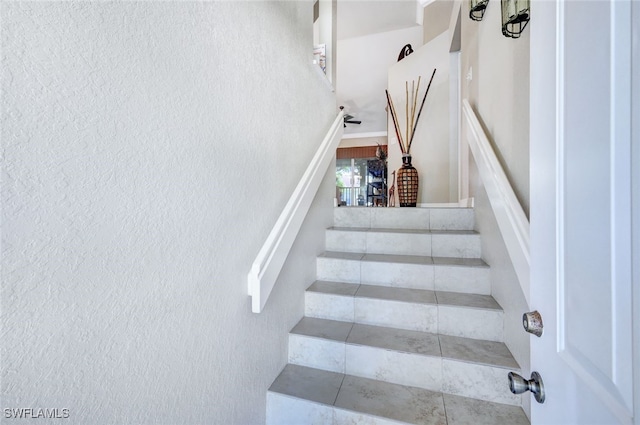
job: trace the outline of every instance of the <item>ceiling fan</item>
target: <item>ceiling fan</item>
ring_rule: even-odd
[[[344,120],[344,124],[343,124],[346,129],[346,123],[353,124],[361,124],[361,121],[359,120],[353,120],[354,116],[349,114],[344,114],[343,118]],[[343,111],[344,110],[344,106],[340,106],[339,108]]]

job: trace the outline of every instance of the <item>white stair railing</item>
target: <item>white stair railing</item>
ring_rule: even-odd
[[[253,263],[248,276],[248,292],[252,299],[252,311],[259,314],[264,307],[310,207],[331,161],[334,156],[343,133],[343,113],[340,112],[333,123],[279,217]]]
[[[478,119],[469,102],[465,99],[463,103],[463,136],[467,141],[476,163],[501,233],[508,251],[526,301],[529,305],[530,271],[530,237],[529,222],[484,131]]]

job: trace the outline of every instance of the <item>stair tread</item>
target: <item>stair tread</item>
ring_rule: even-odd
[[[326,404],[333,405],[341,385],[344,378],[344,374],[290,364],[288,364],[270,386],[269,391],[283,394],[316,402]]]
[[[441,355],[440,345],[438,339],[438,335],[424,332],[405,330],[362,324],[354,324],[350,333],[346,341],[347,344],[367,346],[415,354],[427,355],[436,357]]]
[[[502,310],[500,306],[491,295],[483,295],[463,293],[439,291],[435,291],[438,304],[443,305],[487,309],[498,310]]]
[[[362,253],[331,251],[326,251],[318,257],[358,261],[396,263],[413,264],[420,264],[450,266],[479,267],[489,267],[486,262],[480,258],[437,257],[414,255],[379,254],[369,253]]]
[[[487,341],[446,335],[439,335],[440,346],[442,353],[442,357],[452,359],[473,363],[477,363],[486,365],[503,367],[509,369],[520,369],[520,367],[505,344],[500,342]]]
[[[397,263],[412,264],[433,264],[433,257],[428,256],[410,255],[382,254],[367,253],[362,257],[362,261]]]
[[[502,311],[502,308],[492,296],[466,293],[451,292],[409,288],[335,282],[321,281],[315,281],[306,291],[351,297],[379,299],[380,300],[405,302],[469,308]]]
[[[356,297],[377,299],[393,301],[398,301],[431,304],[437,304],[436,291],[408,288],[401,288],[361,284],[358,289],[355,295]]]
[[[345,283],[341,282],[325,281],[319,281],[314,282],[307,290],[313,292],[325,293],[335,295],[354,296],[360,285],[361,284]]]
[[[333,226],[326,229],[330,231],[353,232],[389,233],[404,234],[426,234],[449,235],[480,235],[476,230],[463,230],[429,229],[417,229],[381,228],[353,227]]]
[[[406,353],[437,357],[477,364],[508,369],[519,369],[519,366],[504,343],[480,340],[408,330],[323,319],[305,317],[291,330],[292,334],[341,342],[351,345],[359,345]]]
[[[361,260],[364,255],[363,253],[342,252],[336,251],[325,251],[318,256],[321,258],[327,258],[347,260],[353,260],[357,261]]]
[[[459,425],[464,423],[485,424],[508,423],[514,425],[524,425],[529,423],[524,413],[520,407],[511,406],[465,398],[409,386],[395,384],[331,372],[323,371],[307,367],[288,364],[270,387],[269,391],[342,409],[413,424],[442,425]]]
[[[308,336],[319,338],[328,339],[341,342],[345,342],[351,331],[353,326],[353,322],[346,322],[327,319],[322,319],[307,317],[303,317],[290,332],[293,334]]]

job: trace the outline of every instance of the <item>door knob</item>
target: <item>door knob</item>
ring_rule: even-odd
[[[544,385],[541,376],[536,372],[532,372],[530,380],[527,380],[521,376],[511,371],[508,375],[510,390],[513,394],[521,394],[527,391],[532,391],[537,402],[544,403],[545,399]]]
[[[526,331],[535,335],[539,337],[543,334],[543,324],[541,315],[537,310],[532,312],[524,313],[523,316],[523,326]]]

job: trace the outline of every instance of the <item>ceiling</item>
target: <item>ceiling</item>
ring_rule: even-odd
[[[418,23],[417,10],[418,0],[337,0],[337,39],[339,40],[395,30],[414,26]]]
[[[345,112],[354,115],[355,119],[363,121],[361,125],[348,125],[344,130],[346,135],[356,136],[385,133],[387,128],[386,100],[384,90],[387,85],[387,74],[389,67],[396,63],[399,52],[405,44],[412,43],[414,47],[418,47],[422,38],[422,30],[418,23],[422,21],[422,16],[418,16],[418,10],[423,13],[423,5],[429,0],[337,0],[337,71],[338,69],[336,92],[338,103],[345,106]]]

